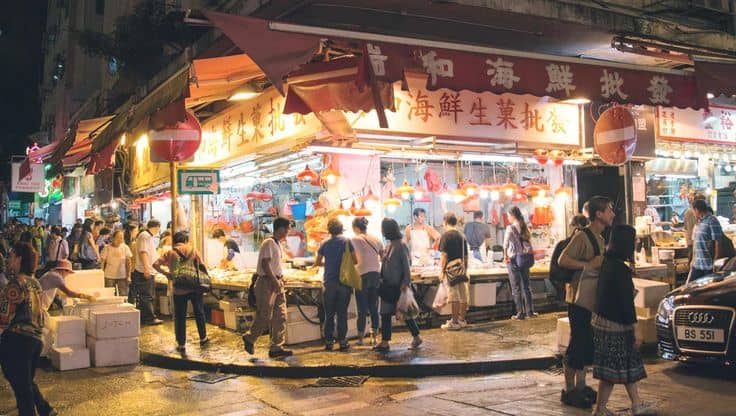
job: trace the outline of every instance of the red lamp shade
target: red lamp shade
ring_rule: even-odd
[[[553,161],[556,166],[561,166],[564,162],[565,152],[564,152],[560,150],[554,150],[549,152],[550,157]]]
[[[303,170],[297,174],[297,179],[301,181],[308,182],[312,182],[318,179],[319,179],[319,175],[314,171],[310,169],[308,165],[307,165],[304,170]]]
[[[538,149],[534,151],[534,156],[538,163],[542,164],[546,164],[549,159],[548,155],[548,151],[543,149]]]

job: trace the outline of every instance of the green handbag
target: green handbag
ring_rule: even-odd
[[[355,266],[350,250],[349,242],[346,241],[344,250],[340,266],[340,282],[345,285],[353,288],[357,290],[362,290],[362,278]]]

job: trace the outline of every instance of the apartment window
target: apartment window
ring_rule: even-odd
[[[95,13],[99,15],[104,15],[105,4],[105,0],[96,0],[95,3]]]

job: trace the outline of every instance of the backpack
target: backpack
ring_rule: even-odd
[[[554,283],[563,284],[571,282],[576,271],[570,269],[564,268],[559,265],[559,258],[564,250],[569,244],[572,239],[572,236],[557,243],[553,251],[550,263],[550,280]],[[593,248],[595,257],[596,256],[600,255],[600,250],[594,235],[587,227],[582,230],[586,234]]]

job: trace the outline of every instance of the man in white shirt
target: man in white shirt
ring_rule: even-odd
[[[287,357],[293,355],[292,351],[284,349],[286,326],[286,300],[281,262],[283,256],[280,245],[281,241],[285,240],[290,228],[290,220],[279,216],[273,223],[273,235],[262,243],[259,253],[256,275],[257,279],[254,287],[256,299],[256,317],[249,331],[243,336],[244,348],[249,354],[254,354],[254,344],[257,339],[266,329],[270,328],[270,339],[271,343],[269,353],[270,358]]]
[[[155,292],[155,284],[153,264],[156,259],[156,245],[154,239],[154,235],[158,235],[160,228],[160,221],[153,219],[148,221],[146,230],[141,231],[136,238],[136,245],[135,268],[132,274],[132,282],[135,287],[138,299],[138,307],[141,312],[141,319],[144,324],[158,325],[164,322],[155,315],[153,304],[153,296]]]

